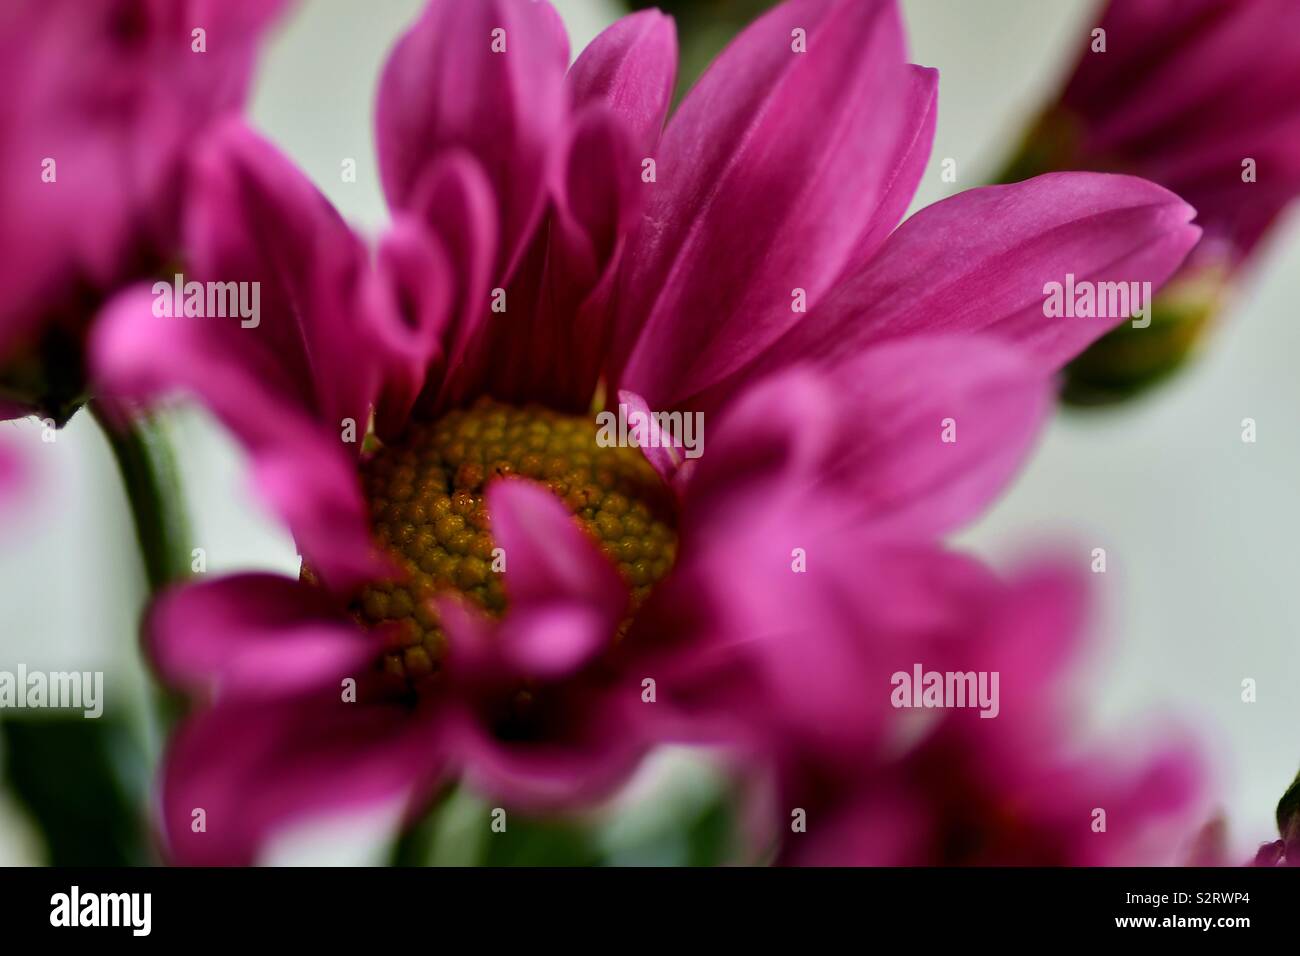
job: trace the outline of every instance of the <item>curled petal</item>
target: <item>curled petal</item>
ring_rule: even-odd
[[[385,440],[397,434],[405,423],[406,417],[423,389],[436,360],[441,358],[454,288],[449,261],[440,241],[418,224],[399,216],[380,244],[373,294],[379,298],[369,311],[374,318],[375,338],[385,357],[376,412],[376,431]]]
[[[185,586],[167,592],[151,607],[144,631],[150,655],[161,677],[173,686],[196,689],[217,688],[222,695],[249,697],[281,695],[321,685],[341,676],[360,673],[375,657],[373,645],[343,619],[322,592],[289,578],[267,574],[243,574]]]
[[[376,124],[381,175],[386,197],[395,209],[409,208],[424,172],[450,149],[463,149],[475,158],[487,174],[499,203],[501,250],[493,273],[505,280],[512,273],[542,213],[551,160],[550,147],[566,115],[564,77],[569,51],[558,16],[548,3],[523,0],[432,0],[416,24],[402,37],[390,55],[381,78],[376,111]]]

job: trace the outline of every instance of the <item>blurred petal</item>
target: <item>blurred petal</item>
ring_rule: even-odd
[[[895,731],[888,691],[891,674],[910,667],[940,636],[970,630],[972,600],[989,591],[994,578],[974,560],[945,553],[929,544],[885,541],[842,517],[847,500],[832,492],[813,496],[792,494],[769,498],[761,512],[734,512],[685,537],[675,572],[653,599],[630,639],[647,645],[651,659],[642,669],[655,677],[661,702],[653,716],[670,739],[739,743],[773,759],[787,748],[832,759],[868,759]]]
[[[242,699],[222,704],[187,721],[174,736],[164,760],[161,802],[169,859],[183,865],[251,865],[258,851],[280,829],[325,813],[358,810],[403,798],[413,803],[427,794],[441,770],[440,752],[430,731],[406,706],[343,701],[339,687],[327,686],[295,697],[260,700]]]
[[[153,315],[153,294],[141,288],[124,292],[109,304],[96,326],[90,347],[101,393],[118,401],[184,392],[200,396],[208,408],[243,442],[251,457],[254,489],[282,516],[314,569],[334,587],[343,589],[374,576],[386,567],[373,552],[364,500],[351,457],[312,420],[305,415],[297,399],[277,389],[272,375],[261,375],[252,353],[234,354],[210,334],[214,320]]]
[[[1242,0],[1230,3],[1214,0],[1128,0],[1108,4],[1100,24],[1108,39],[1104,55],[1085,48],[1061,98],[1060,109],[1048,114],[1048,121],[1058,123],[1062,156],[1054,161],[1059,168],[1093,168],[1132,172],[1168,187],[1194,206],[1207,240],[1207,257],[1221,258],[1226,250],[1233,265],[1249,253],[1288,204],[1300,193],[1300,102],[1294,94],[1300,86],[1300,7],[1288,0]],[[1243,182],[1242,165],[1247,158],[1255,160],[1259,178]]]
[[[151,607],[144,634],[154,664],[163,680],[174,686],[195,689],[218,687],[218,692],[242,697],[276,695],[328,684],[342,675],[361,673],[376,657],[374,645],[338,614],[323,592],[289,578],[267,574],[242,574],[184,586],[168,591]]]
[[[833,412],[838,398],[828,377],[803,366],[776,376],[744,393],[726,412],[685,487],[684,528],[733,521],[742,522],[765,512],[765,503],[791,496],[806,497],[836,443],[839,424]]]
[[[615,625],[625,609],[626,590],[614,567],[607,561],[561,501],[549,491],[524,479],[497,481],[489,486],[486,495],[493,537],[505,553],[507,593],[513,606],[532,606],[568,598],[582,599],[601,612]]]
[[[320,193],[283,157],[241,125],[232,122],[212,138],[199,162],[187,225],[192,271],[183,277],[187,283],[240,283],[255,304],[252,317],[156,315],[150,294],[142,288],[122,294],[107,307],[90,344],[97,383],[108,398],[146,401],[180,391],[199,397],[249,450],[259,490],[285,519],[312,567],[334,587],[345,588],[375,573],[368,522],[354,466],[381,371],[377,318],[369,313],[366,250]]]
[[[833,370],[840,432],[818,478],[821,485],[837,485],[878,531],[887,526],[923,535],[948,532],[979,516],[1009,484],[1022,465],[1046,420],[1052,402],[1049,378],[1017,351],[993,341],[960,337],[929,338],[918,337],[876,346]]]
[[[471,789],[525,810],[540,812],[572,812],[606,798],[632,774],[650,744],[639,732],[639,725],[631,717],[631,707],[645,707],[639,701],[640,688],[633,683],[620,698],[614,694],[556,701],[556,712],[548,714],[547,732],[535,739],[501,737],[475,713],[463,708],[446,715],[440,728],[440,738]]]
[[[687,489],[688,502],[709,495],[709,509],[738,507],[719,499],[745,495],[755,466],[767,480],[752,486],[752,509],[774,493],[773,483],[813,494],[836,493],[841,497],[842,519],[869,521],[874,534],[936,535],[976,518],[1007,485],[1024,460],[1045,419],[1052,395],[1047,374],[1009,347],[987,338],[918,336],[878,345],[818,374],[801,367],[766,379],[741,396],[722,418],[708,450]]]
[[[186,228],[192,278],[202,281],[260,282],[261,323],[244,328],[239,321],[213,322],[210,337],[232,352],[256,353],[259,373],[276,375],[277,384],[336,430],[344,416],[363,423],[376,376],[367,353],[360,350],[368,316],[358,313],[360,281],[368,259],[363,245],[325,198],[287,158],[241,123],[231,122],[210,138],[197,164]]]
[[[176,248],[179,229],[179,194],[192,141],[211,123],[239,108],[245,98],[258,43],[287,5],[279,0],[128,0],[86,3],[79,0],[10,0],[0,12],[0,88],[16,91],[0,109],[0,274],[0,351],[43,321],[71,321],[79,332],[102,298],[119,286],[155,272]],[[203,26],[207,52],[193,53],[191,31]]]
[[[536,808],[569,807],[605,795],[632,770],[647,745],[633,714],[639,703],[639,683],[611,674],[596,663],[612,646],[627,607],[628,592],[618,575],[559,500],[547,490],[518,478],[490,484],[487,494],[493,536],[505,553],[509,606],[503,618],[496,621],[458,599],[442,598],[437,605],[449,642],[449,681],[439,722],[441,738],[453,762],[480,792]]]

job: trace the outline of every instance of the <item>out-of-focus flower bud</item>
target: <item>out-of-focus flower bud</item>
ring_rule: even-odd
[[[1224,303],[1226,292],[1288,204],[1300,193],[1300,6],[1290,0],[1114,0],[1081,42],[1085,50],[1059,98],[1045,110],[999,178],[1004,183],[1063,169],[1123,172],[1148,178],[1174,191],[1196,208],[1203,241],[1152,306],[1152,322],[1145,329],[1122,325],[1095,345],[1067,370],[1066,400],[1091,404],[1124,399],[1161,380],[1180,367]]]
[[[1150,303],[1149,324],[1141,320],[1122,323],[1078,356],[1065,370],[1062,399],[1075,406],[1103,405],[1123,401],[1160,382],[1178,371],[1204,340],[1204,334],[1218,316],[1231,288],[1225,266],[1208,262],[1201,266],[1184,267]]]
[[[184,187],[190,153],[209,125],[242,109],[260,40],[288,3],[284,0],[171,0],[6,0],[0,12],[0,211],[0,419],[33,412],[61,426],[85,399],[85,335],[95,315],[114,293],[136,281],[161,277],[178,251]]]

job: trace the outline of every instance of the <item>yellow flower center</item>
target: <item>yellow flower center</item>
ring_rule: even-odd
[[[452,411],[433,422],[413,421],[400,440],[380,449],[360,467],[374,534],[404,573],[403,579],[373,583],[360,592],[351,609],[356,619],[370,627],[384,626],[390,642],[383,656],[384,672],[417,692],[437,684],[447,644],[431,599],[440,592],[457,591],[491,614],[498,615],[506,608],[505,556],[492,539],[484,496],[488,482],[498,477],[519,476],[539,482],[563,502],[622,575],[636,607],[674,563],[676,544],[671,503],[663,482],[636,448],[598,446],[595,417],[569,416],[536,406],[515,407],[483,398],[470,408]]]

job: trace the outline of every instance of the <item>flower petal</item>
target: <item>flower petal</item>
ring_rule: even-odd
[[[939,75],[938,70],[910,64],[904,90],[905,102],[902,109],[907,120],[897,132],[897,138],[892,145],[894,152],[887,168],[889,172],[883,185],[878,207],[867,228],[859,238],[857,249],[846,258],[846,268],[851,270],[870,258],[902,220],[914,197],[930,156],[937,124]]]
[[[472,155],[486,172],[499,203],[501,247],[494,274],[505,280],[512,272],[543,211],[553,141],[565,118],[564,74],[568,63],[568,48],[559,19],[549,3],[520,0],[430,0],[420,18],[392,50],[381,78],[375,118],[381,177],[388,202],[396,209],[408,209],[424,171],[448,150],[460,148]]]
[[[169,859],[183,865],[251,865],[260,850],[280,829],[325,813],[359,810],[403,798],[415,805],[428,794],[442,769],[440,751],[431,730],[407,706],[344,701],[338,686],[328,686],[289,698],[231,701],[189,719],[175,734],[164,759],[161,805]]]
[[[559,713],[551,715],[547,733],[539,739],[507,739],[497,735],[481,716],[463,707],[445,716],[440,727],[440,739],[470,788],[531,812],[572,812],[607,797],[633,773],[650,743],[640,732],[640,723],[634,719],[634,707],[646,708],[639,700],[640,686],[631,682],[623,691],[599,694],[570,689],[571,699],[556,702]]]
[[[618,394],[620,409],[624,409],[629,421],[635,415],[649,424],[644,443],[637,443],[643,454],[668,488],[675,488],[677,476],[683,462],[683,451],[680,446],[674,444],[675,437],[659,427],[659,421],[652,414],[648,404],[641,395],[623,389]]]
[[[99,391],[117,407],[126,399],[147,399],[182,391],[201,396],[206,406],[239,438],[250,453],[253,489],[282,516],[313,569],[332,586],[342,590],[384,571],[386,566],[373,551],[365,505],[351,458],[300,411],[296,400],[275,389],[273,382],[258,374],[257,364],[214,345],[203,319],[155,317],[152,312],[153,295],[142,287],[122,293],[105,308],[92,333],[91,348]]]
[[[565,598],[580,599],[602,612],[615,625],[626,607],[626,589],[614,568],[559,500],[545,488],[523,479],[494,481],[487,489],[486,495],[493,537],[505,553],[507,594],[512,605],[538,605]]]
[[[1268,116],[1295,114],[1294,89],[1300,74],[1300,9],[1286,0],[1254,0],[1233,4],[1196,0],[1174,5],[1139,2],[1109,4],[1102,23],[1115,54],[1085,53],[1062,98],[1065,105],[1088,119],[1087,149],[1095,154],[1141,155],[1168,147],[1186,147],[1205,135],[1207,129],[1237,134]]]
[[[217,284],[240,283],[256,305],[249,317],[155,314],[155,308],[173,283],[157,282],[152,296],[143,287],[123,293],[107,307],[91,338],[92,367],[103,393],[118,400],[149,400],[182,391],[198,396],[248,449],[260,491],[286,520],[308,562],[331,586],[345,588],[377,572],[366,514],[354,465],[381,370],[375,316],[370,315],[365,250],[326,201],[285,159],[240,125],[231,123],[213,138],[196,173],[193,204],[187,223],[193,271],[184,280],[208,284],[208,300]]]
[[[837,397],[827,376],[802,366],[778,375],[744,393],[727,411],[706,450],[684,486],[684,527],[696,528],[733,521],[744,524],[752,515],[762,515],[770,502],[807,496],[836,444],[839,422],[826,411],[837,407]]]
[[[512,668],[518,673],[541,678],[561,677],[580,670],[608,643],[612,635],[611,622],[598,608],[582,602],[553,602],[537,609],[521,609],[507,616],[502,623],[500,638],[508,654]]]
[[[617,268],[628,234],[639,222],[646,189],[640,180],[641,157],[654,150],[670,100],[676,59],[673,23],[661,14],[650,11],[625,18],[591,44],[565,79],[575,112],[568,129],[555,135],[555,159],[548,188],[547,219],[516,260],[506,291],[506,314],[489,316],[480,299],[471,325],[475,337],[461,359],[449,362],[449,378],[440,403],[453,404],[484,390],[510,401],[539,401],[560,409],[586,409],[590,405],[612,333],[612,302]]]
[[[992,339],[956,336],[920,336],[880,344],[816,374],[801,366],[770,377],[740,396],[722,418],[706,454],[686,490],[688,504],[705,494],[709,510],[734,507],[728,500],[753,493],[755,509],[779,487],[802,489],[805,495],[835,491],[842,496],[843,520],[870,522],[874,534],[928,535],[949,531],[978,516],[1012,479],[1045,421],[1051,395],[1049,376],[1012,348]],[[757,463],[762,483],[750,479]],[[816,432],[806,432],[806,423],[816,422]]]
[[[443,358],[441,349],[448,325],[454,285],[449,261],[440,241],[407,216],[399,215],[379,245],[373,293],[377,298],[371,309],[377,342],[385,354],[381,391],[376,408],[376,432],[386,441],[400,432],[436,361]]]
[[[702,727],[721,741],[746,744],[770,758],[789,748],[804,755],[816,751],[831,759],[847,753],[866,759],[893,733],[888,687],[891,674],[910,666],[937,635],[967,626],[968,595],[985,591],[993,578],[976,562],[940,551],[928,543],[882,542],[870,529],[844,520],[843,511],[852,501],[834,492],[810,496],[791,489],[768,500],[762,512],[732,515],[684,538],[678,564],[629,639],[647,644],[657,656],[642,668],[655,677],[661,702],[655,710],[662,734],[699,741]],[[863,693],[871,687],[887,688],[879,693]]]
[[[617,270],[629,234],[639,221],[644,195],[633,150],[622,121],[604,106],[594,104],[574,120],[560,179],[554,186],[547,228],[538,234],[507,292],[508,312],[485,325],[486,336],[477,347],[485,353],[478,364],[489,377],[479,389],[513,402],[538,402],[579,413],[590,408],[612,332],[612,300]]]
[[[979,516],[1015,477],[1046,421],[1053,396],[1048,376],[1014,349],[992,341],[953,336],[899,340],[875,347],[834,370],[839,428],[830,459],[824,462],[819,484],[841,486],[879,533],[888,528],[924,535],[948,532]]]
[[[933,123],[932,109],[918,114],[917,78],[904,60],[903,37],[896,6],[888,0],[800,0],[778,6],[741,34],[696,85],[670,121],[657,154],[657,177],[644,224],[629,252],[612,368],[615,384],[643,394],[653,407],[672,408],[739,369],[799,320],[793,296],[802,289],[810,308],[832,287],[845,266],[869,252],[894,224],[902,188],[924,164],[926,150],[900,146],[916,142]],[[806,31],[807,52],[800,52],[798,31]]]
[[[1060,100],[1062,111],[1076,140],[1068,166],[1125,170],[1162,184],[1194,205],[1207,240],[1214,242],[1207,255],[1245,256],[1300,189],[1300,104],[1294,94],[1300,83],[1300,7],[1285,0],[1254,0],[1236,4],[1197,0],[1177,4],[1134,0],[1108,4],[1101,26],[1110,40],[1104,56],[1086,49]],[[1242,180],[1242,162],[1249,156],[1261,172],[1258,182]]]
[[[279,695],[329,683],[350,672],[357,673],[376,658],[374,646],[337,614],[323,592],[292,579],[272,574],[242,574],[179,587],[164,593],[150,610],[143,633],[151,658],[162,679],[173,686],[194,689],[216,687],[219,693],[242,697]]]
[[[376,373],[368,359],[368,325],[358,319],[360,284],[368,258],[363,245],[325,198],[285,156],[240,122],[227,123],[205,145],[194,175],[185,232],[192,280],[259,283],[261,312],[256,325],[207,318],[227,351],[256,354],[260,374],[275,374],[281,385],[334,430],[345,416],[364,423]]]
[[[834,291],[757,364],[758,374],[797,359],[832,361],[855,354],[871,343],[911,334],[988,331],[1029,351],[1048,371],[1058,368],[1127,316],[1083,318],[1045,316],[1046,283],[1085,282],[1164,283],[1194,246],[1201,231],[1190,223],[1195,211],[1175,195],[1151,183],[1131,177],[1088,173],[1057,173],[1010,185],[972,189],[919,211],[891,235],[874,259]]]
[[[186,161],[196,136],[244,102],[259,41],[287,5],[283,0],[81,3],[76,0],[14,0],[0,12],[0,88],[23,90],[9,99],[0,117],[0,240],[0,348],[42,320],[62,319],[83,326],[102,299],[119,287],[156,272],[177,247],[178,195]],[[198,24],[205,30],[207,50],[199,56],[191,49],[191,30]]]
[[[518,478],[490,484],[487,493],[493,536],[504,551],[509,606],[504,617],[497,621],[456,599],[444,597],[436,604],[449,640],[448,685],[438,725],[450,759],[479,791],[538,808],[568,806],[604,795],[630,772],[646,748],[638,720],[639,682],[603,666],[627,607],[627,588],[567,510],[549,491]],[[529,688],[521,707],[521,686]]]
[[[477,348],[492,317],[488,304],[498,246],[498,206],[491,185],[479,163],[466,151],[454,148],[431,163],[416,188],[410,207],[411,216],[419,220],[440,241],[448,257],[454,284],[450,314],[442,348],[442,359],[430,371],[430,413],[463,402],[482,379],[484,358]]]
[[[493,536],[502,554],[509,607],[503,619],[494,620],[452,596],[438,600],[439,613],[450,637],[450,660],[463,688],[476,680],[492,684],[536,677],[553,678],[578,670],[610,643],[627,607],[627,591],[617,572],[556,496],[542,487],[524,479],[505,479],[488,485],[487,500]]]
[[[595,38],[583,51],[570,69],[567,80],[577,110],[593,102],[606,105],[618,116],[630,134],[641,157],[652,155],[659,138],[672,100],[678,55],[674,20],[657,10],[645,10],[621,18]]]

